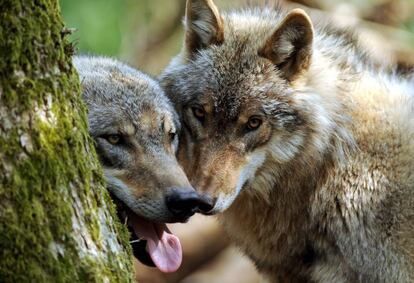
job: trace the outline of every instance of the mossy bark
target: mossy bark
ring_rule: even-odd
[[[81,101],[78,77],[71,63],[71,46],[65,38],[66,34],[61,18],[57,0],[1,0],[0,5],[0,282],[132,282],[133,270],[127,232],[114,216],[114,209],[105,189],[101,172],[91,140],[87,133],[85,108]]]

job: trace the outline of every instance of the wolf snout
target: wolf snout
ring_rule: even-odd
[[[213,200],[206,196],[203,196],[199,194],[191,188],[173,188],[166,194],[166,203],[167,207],[172,214],[176,217],[185,220],[193,215],[197,212],[206,213],[213,208]]]

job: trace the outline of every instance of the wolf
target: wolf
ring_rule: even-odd
[[[164,223],[169,222],[184,222],[198,210],[211,208],[193,189],[175,157],[178,145],[178,134],[181,126],[177,115],[170,101],[155,80],[125,64],[112,58],[103,57],[77,56],[73,61],[80,77],[82,89],[82,97],[88,109],[88,118],[89,132],[95,142],[98,156],[103,167],[107,187],[121,211],[126,211],[131,231],[134,237],[133,251],[135,256],[144,263],[157,266],[162,272],[172,272],[178,269],[182,260],[182,252],[179,239],[169,231]]]
[[[205,214],[217,214],[230,238],[251,259],[268,282],[414,282],[414,74],[401,76],[374,63],[349,32],[334,29],[327,24],[315,22],[302,8],[288,11],[277,5],[251,8],[221,13],[212,0],[188,0],[186,6],[184,45],[180,54],[173,59],[160,76],[161,85],[173,102],[182,120],[183,126],[178,157],[193,187],[214,202],[213,209]]]

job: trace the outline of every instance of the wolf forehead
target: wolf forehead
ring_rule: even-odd
[[[178,128],[179,124],[178,118],[169,99],[156,81],[147,75],[139,71],[132,68],[125,64],[110,58],[104,57],[90,57],[82,56],[80,57],[75,57],[74,62],[78,70],[83,90],[83,97],[89,109],[89,112],[99,112],[100,117],[117,118],[121,120],[127,120],[136,126],[139,126],[140,120],[143,116],[153,116],[154,123],[167,117],[173,121]],[[95,122],[102,123],[101,119]]]
[[[277,76],[278,72],[273,65],[257,55],[257,50],[253,51],[247,42],[240,43],[234,48],[228,48],[226,40],[222,45],[201,51],[197,57],[185,64],[175,66],[164,73],[162,80],[164,85],[172,100],[179,105],[203,104],[212,105],[214,114],[221,115],[227,120],[232,120],[238,117],[242,112],[250,112],[261,111],[265,114],[273,114],[278,111],[284,111],[293,106],[289,103],[292,92],[285,80]],[[293,115],[292,108],[285,114]]]
[[[280,75],[280,71],[270,61],[263,58],[259,53],[266,41],[272,34],[285,14],[284,10],[270,9],[263,11],[252,9],[238,14],[228,13],[222,13],[224,34],[222,42],[198,50],[196,55],[189,59],[185,57],[189,54],[183,53],[173,60],[169,67],[165,70],[161,77],[161,81],[169,93],[180,93],[179,97],[170,96],[173,100],[180,99],[180,104],[203,98],[203,93],[207,93],[217,111],[226,111],[239,109],[238,106],[258,102],[264,103],[267,99],[270,105],[275,105],[274,100],[282,100],[291,93],[288,84]],[[260,21],[252,21],[252,17],[260,18]]]

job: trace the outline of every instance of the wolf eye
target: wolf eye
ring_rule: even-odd
[[[194,116],[199,120],[202,121],[205,117],[205,112],[203,108],[201,107],[195,106],[197,107],[192,107],[192,111]]]
[[[116,145],[121,143],[122,139],[122,137],[120,135],[116,134],[111,134],[113,135],[109,135],[105,137],[108,142],[113,145]]]
[[[171,141],[174,141],[176,136],[176,132],[170,132],[169,135]]]
[[[260,118],[254,117],[252,117],[248,120],[247,124],[247,128],[250,130],[254,130],[258,129],[261,125],[262,124],[262,120]]]

